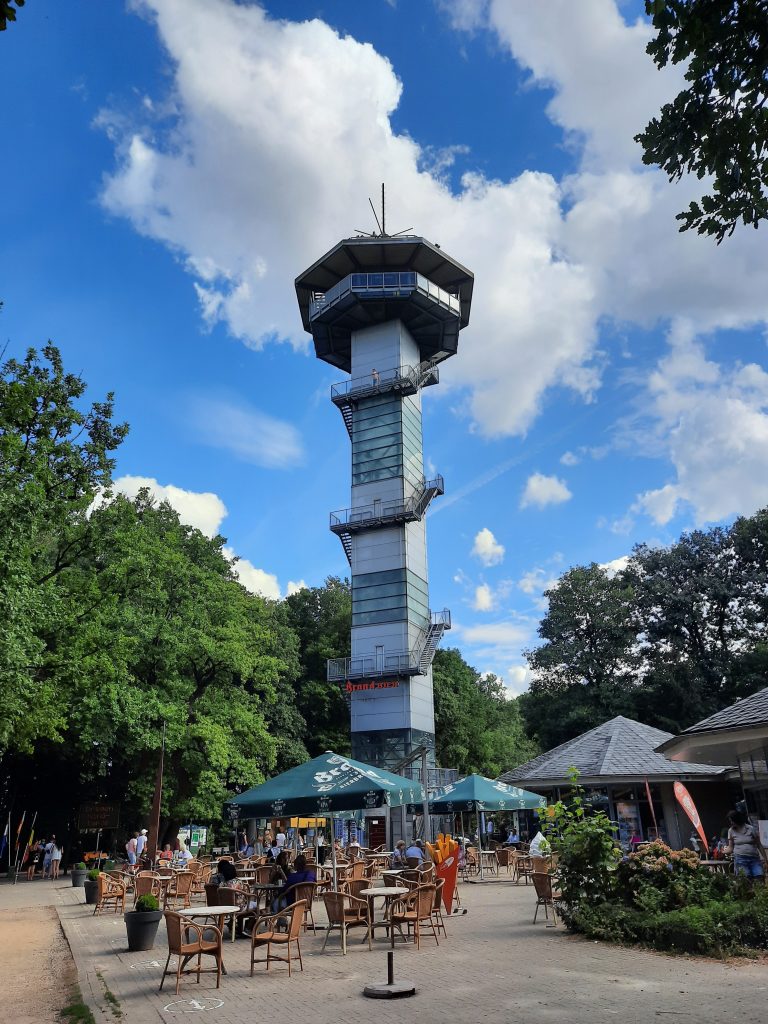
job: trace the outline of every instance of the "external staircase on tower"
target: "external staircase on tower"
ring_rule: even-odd
[[[399,395],[415,395],[421,388],[439,383],[438,359],[434,358],[422,362],[415,367],[408,365],[389,370],[375,371],[370,375],[346,381],[333,385],[331,389],[331,400],[340,409],[348,435],[352,438],[353,408],[359,400],[389,393],[395,393]]]
[[[430,481],[424,480],[419,488],[408,498],[402,501],[376,501],[370,504],[331,512],[329,527],[340,539],[351,566],[352,546],[351,535],[357,532],[421,520],[426,512],[433,498],[444,493],[444,478],[439,475]]]

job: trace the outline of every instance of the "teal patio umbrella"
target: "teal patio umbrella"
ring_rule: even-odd
[[[478,842],[481,878],[483,878],[482,835],[479,812],[500,810],[542,809],[546,807],[546,799],[540,795],[476,774],[472,774],[437,791],[429,802],[430,813],[439,814],[471,813],[475,811],[478,815]]]
[[[477,774],[472,774],[437,791],[429,801],[430,812],[435,814],[505,810],[538,809],[546,807],[546,799],[540,795],[497,781],[492,780]]]
[[[389,807],[421,802],[426,798],[421,784],[390,772],[327,751],[323,754],[283,773],[235,797],[233,801],[245,817],[285,817],[304,816],[333,818],[337,813],[372,808]],[[332,862],[335,888],[336,878],[335,846],[331,829]]]

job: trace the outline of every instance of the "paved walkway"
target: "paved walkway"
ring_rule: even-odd
[[[289,979],[283,965],[273,966],[268,975],[261,964],[250,979],[248,941],[225,942],[225,963],[229,972],[217,993],[214,976],[205,974],[199,987],[190,979],[183,980],[178,1002],[170,978],[162,995],[157,992],[166,942],[161,928],[153,954],[130,954],[126,950],[123,918],[109,914],[95,918],[82,902],[84,892],[66,883],[49,888],[77,962],[81,987],[97,1008],[97,1020],[114,1022],[119,1011],[124,1024],[168,1024],[180,1011],[197,1014],[211,1024],[241,1024],[257,1015],[267,1022],[275,1017],[333,1024],[340,1018],[365,1019],[374,1014],[377,1024],[402,1024],[403,1017],[418,1018],[419,1024],[502,1022],[597,1024],[602,1021],[667,1021],[738,1020],[740,1024],[764,1024],[768,1002],[768,967],[747,961],[727,964],[709,960],[668,956],[587,941],[539,922],[533,927],[533,887],[515,886],[503,879],[484,885],[465,884],[460,888],[468,914],[448,920],[448,935],[437,948],[431,938],[424,937],[421,950],[397,943],[396,977],[414,982],[418,994],[410,1000],[372,1003],[361,996],[365,984],[386,979],[386,943],[381,936],[370,953],[357,930],[350,932],[350,953],[343,958],[335,932],[324,955],[320,953],[324,932],[302,941],[305,970]],[[0,907],[4,906],[7,887],[0,888]],[[325,920],[322,909],[315,918]]]

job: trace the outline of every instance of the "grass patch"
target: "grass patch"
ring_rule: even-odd
[[[89,1007],[83,1002],[81,992],[78,986],[75,986],[70,994],[71,1002],[60,1011],[59,1016],[59,1020],[64,1024],[95,1024],[95,1019]]]
[[[96,973],[104,989],[105,998],[110,1006],[113,1016],[117,1019],[122,1018],[122,1012],[118,998],[115,995],[108,987],[101,972],[97,971]]]

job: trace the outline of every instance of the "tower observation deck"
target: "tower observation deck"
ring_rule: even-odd
[[[434,748],[432,661],[437,644],[451,623],[449,611],[432,612],[429,599],[425,516],[431,501],[445,491],[442,477],[426,480],[423,464],[421,390],[439,382],[439,362],[457,353],[459,332],[469,322],[473,274],[423,237],[381,235],[344,239],[295,280],[303,326],[313,337],[317,357],[350,375],[332,388],[331,399],[341,412],[352,446],[352,482],[350,507],[330,513],[330,529],[339,536],[351,568],[352,590],[351,656],[328,661],[328,681],[342,685],[350,696],[352,757],[374,765],[391,768],[419,746]]]

